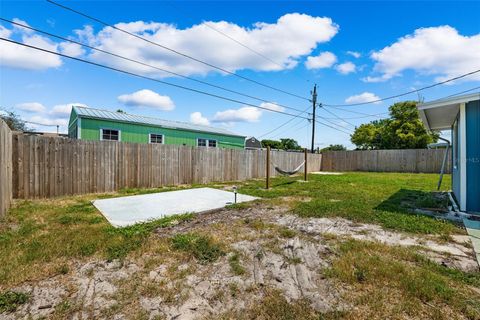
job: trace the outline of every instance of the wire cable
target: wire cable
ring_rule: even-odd
[[[305,119],[309,119],[308,118],[281,111],[263,107],[255,105],[242,101],[196,89],[180,85],[149,77],[138,74],[128,71],[109,66],[79,58],[56,52],[42,48],[30,45],[13,40],[2,37],[0,37],[0,40],[8,42],[40,51],[51,54],[96,66],[126,74],[140,78],[156,82],[170,86],[216,98],[232,102],[239,104],[253,107],[276,113],[282,114],[295,117],[301,117]]]
[[[259,136],[259,138],[266,136],[275,131],[286,125],[295,119],[300,115],[306,112],[307,112],[308,109],[310,109],[310,107],[307,107],[304,111],[300,113],[296,116],[288,120],[279,126]]]
[[[88,48],[95,51],[103,53],[128,61],[152,68],[157,70],[202,84],[246,97],[252,99],[263,102],[268,103],[282,107],[288,109],[296,111],[300,111],[301,110],[292,107],[274,102],[261,98],[230,89],[201,80],[197,79],[187,76],[162,68],[158,67],[130,58],[95,47],[89,45],[78,41],[61,36],[29,26],[24,24],[0,17],[0,21],[4,21],[23,28],[27,29],[52,37]]]
[[[323,110],[332,115],[336,118],[342,121],[343,121],[349,125],[355,128],[357,126],[348,121],[346,119],[339,116],[333,112],[325,108],[323,108],[321,103],[320,102],[319,106],[321,110]],[[323,118],[321,119],[327,120],[328,118],[321,117]]]
[[[325,106],[334,107],[340,107],[355,106],[368,104],[380,102],[396,98],[426,90],[437,86],[457,80],[480,72],[480,69],[478,69],[449,79],[439,82],[423,87],[419,89],[412,90],[404,93],[398,94],[391,96],[366,102],[361,103],[343,104],[324,104]]]
[[[192,60],[207,66],[237,77],[242,79],[273,90],[301,99],[305,100],[310,101],[310,99],[301,96],[272,86],[244,76],[238,74],[234,72],[221,67],[215,65],[174,49],[168,47],[159,43],[133,33],[126,30],[110,24],[104,21],[87,14],[79,11],[72,8],[56,2],[52,0],[46,0],[46,1],[63,9],[67,10],[91,20],[136,38],[169,51],[176,54]]]

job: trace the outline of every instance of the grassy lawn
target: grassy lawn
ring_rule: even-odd
[[[297,181],[299,177],[273,179],[271,190],[264,190],[264,181],[248,182],[240,185],[239,192],[264,198],[271,198],[274,202],[283,197],[293,197],[292,211],[302,217],[341,217],[358,222],[379,224],[388,229],[423,234],[439,234],[446,235],[456,233],[464,233],[463,229],[459,228],[453,224],[410,213],[413,206],[428,207],[445,206],[433,195],[439,175],[433,174],[364,173],[356,172],[342,175],[309,175],[307,183]],[[443,187],[447,191],[450,187],[450,176],[444,176]]]
[[[28,297],[8,290],[27,281],[35,281],[58,275],[68,275],[76,264],[90,261],[95,258],[110,260],[148,256],[144,268],[153,268],[158,259],[169,259],[180,264],[193,259],[200,266],[204,267],[224,259],[234,276],[247,277],[250,271],[245,266],[245,258],[225,240],[244,234],[247,240],[252,235],[244,229],[250,229],[259,237],[272,242],[272,251],[279,240],[307,236],[284,226],[274,226],[259,219],[251,220],[245,219],[229,224],[225,221],[184,233],[174,233],[167,238],[152,235],[154,230],[192,219],[193,215],[187,214],[120,229],[112,228],[90,202],[94,199],[146,193],[171,191],[179,188],[170,187],[155,189],[126,189],[114,194],[77,196],[46,200],[18,201],[0,225],[0,310],[9,311],[26,302]],[[311,308],[306,300],[287,302],[280,292],[264,288],[264,301],[253,307],[220,315],[219,319],[292,319],[345,318],[349,319],[414,318],[422,317],[444,319],[462,317],[480,320],[480,305],[477,292],[471,288],[480,288],[480,275],[449,268],[430,261],[415,247],[398,247],[364,241],[339,239],[325,234],[323,241],[334,250],[329,267],[322,270],[323,275],[346,290],[345,300],[355,308],[330,314],[319,314]],[[309,182],[297,181],[302,177],[280,178],[272,179],[272,189],[264,190],[264,180],[254,180],[236,184],[240,193],[261,197],[262,208],[288,207],[290,212],[301,217],[342,217],[356,222],[378,224],[385,228],[420,235],[439,235],[447,240],[451,234],[464,234],[464,230],[454,224],[411,213],[414,207],[441,208],[446,206],[445,199],[434,192],[438,176],[432,174],[359,173],[347,173],[343,175],[309,175]],[[125,301],[119,299],[119,304],[127,307],[136,301],[138,295],[164,295],[173,301],[177,289],[145,284],[133,290],[129,281],[123,289]],[[242,210],[257,205],[250,203],[228,206],[232,210]],[[210,184],[211,187],[227,188],[235,183]],[[445,176],[444,188],[449,189],[451,176]],[[297,264],[303,261],[290,258],[286,263]],[[230,294],[240,294],[237,287]],[[180,272],[183,276],[189,269]],[[253,287],[248,290],[260,290]]]

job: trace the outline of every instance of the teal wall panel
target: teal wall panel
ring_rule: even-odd
[[[466,152],[467,180],[467,211],[476,212],[480,213],[480,100],[470,102],[466,104],[466,140],[467,148]]]

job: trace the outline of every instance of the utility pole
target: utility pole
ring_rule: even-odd
[[[316,89],[316,85],[315,83],[312,93],[312,103],[313,107],[312,118],[312,136],[311,149],[311,153],[314,153],[315,149],[314,151],[315,145],[314,147],[315,141],[315,125],[316,115],[315,117],[316,106],[317,94]]]

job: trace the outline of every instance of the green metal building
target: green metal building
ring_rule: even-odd
[[[197,125],[183,122],[165,120],[143,116],[133,115],[121,112],[115,112],[97,109],[73,106],[71,113],[69,122],[68,133],[70,138],[85,140],[106,140],[139,143],[155,143],[191,146],[230,148],[244,149],[246,136],[239,135],[224,129],[201,125]]]

